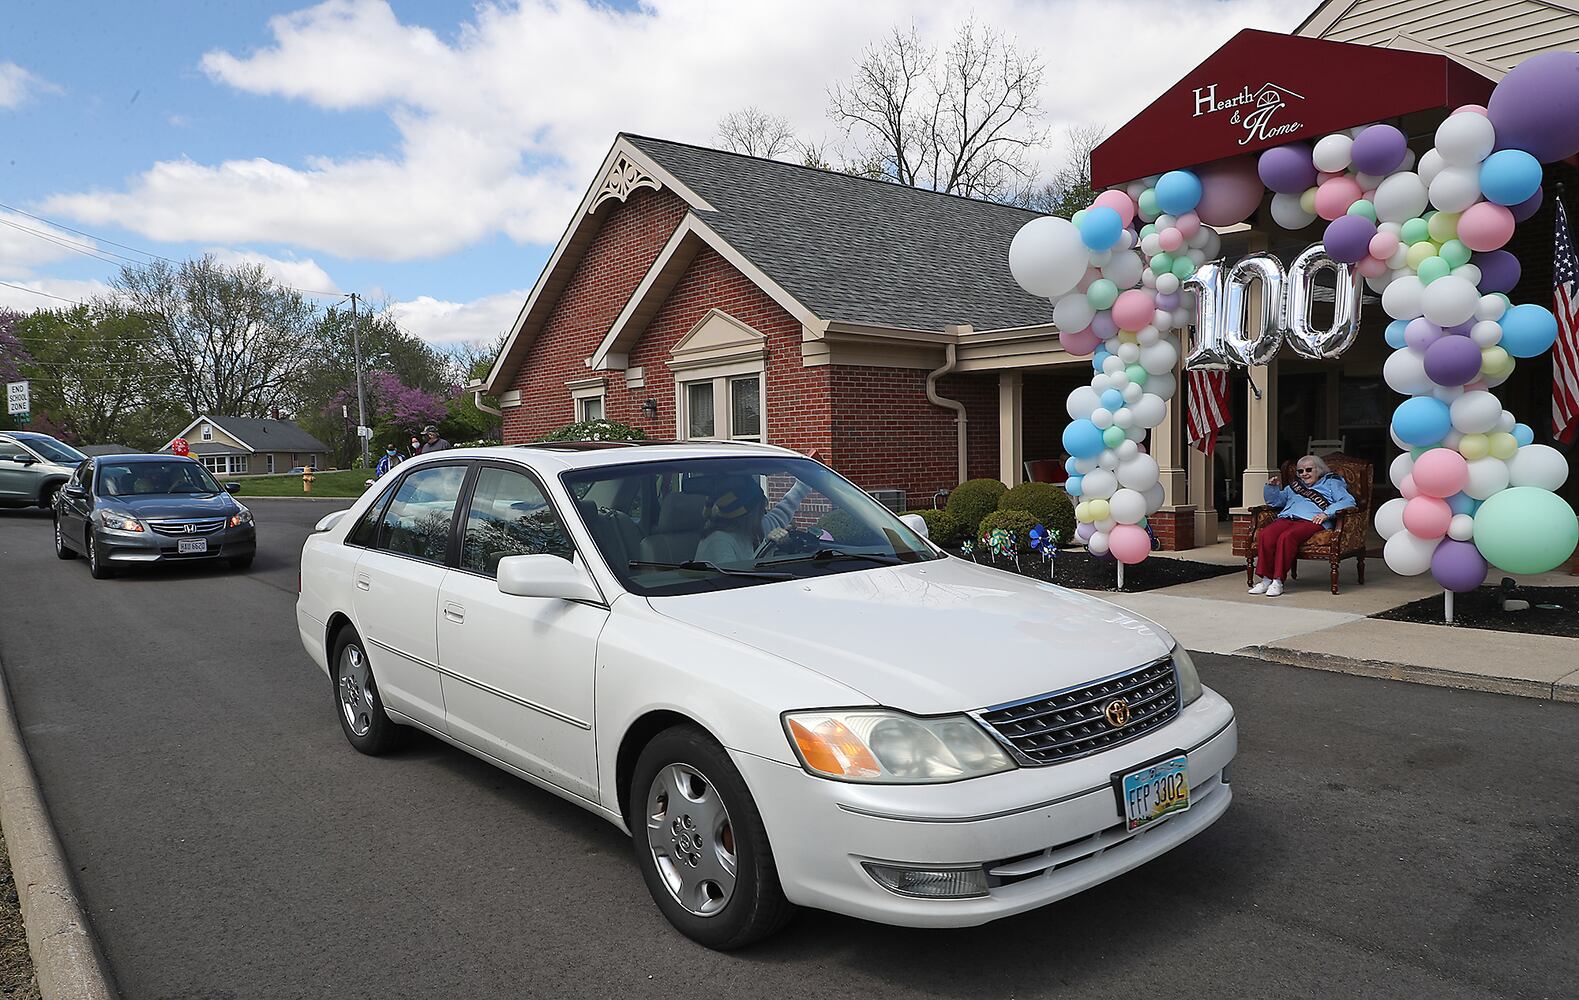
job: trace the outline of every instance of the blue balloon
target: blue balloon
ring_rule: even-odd
[[[1448,405],[1430,396],[1417,396],[1404,401],[1395,411],[1392,422],[1392,429],[1399,439],[1412,446],[1429,446],[1441,441],[1451,429],[1451,412]]]
[[[1078,225],[1084,243],[1090,250],[1101,251],[1110,249],[1118,239],[1123,229],[1122,220],[1117,211],[1104,205],[1086,210]]]
[[[1098,348],[1094,354],[1092,360],[1093,369],[1097,372],[1103,372],[1103,364],[1107,358],[1113,356],[1104,345]]]
[[[1408,324],[1407,320],[1395,320],[1387,325],[1384,336],[1387,344],[1396,350],[1404,349],[1407,345],[1405,334]]]
[[[1474,514],[1479,502],[1465,493],[1459,492],[1448,498],[1447,501],[1453,514]]]
[[[1065,428],[1062,435],[1062,442],[1065,450],[1072,456],[1079,458],[1094,458],[1101,454],[1106,446],[1103,439],[1103,433],[1091,420],[1082,418],[1070,422]]]
[[[1505,312],[1499,321],[1503,332],[1499,345],[1511,356],[1522,359],[1535,358],[1552,348],[1556,338],[1557,324],[1554,315],[1541,305],[1527,303],[1515,306]]]
[[[1065,470],[1068,476],[1075,476],[1079,475],[1077,464],[1077,459],[1071,457],[1065,461]]]
[[[1078,475],[1073,475],[1068,478],[1065,483],[1066,492],[1072,497],[1079,497],[1080,495],[1083,477]]]
[[[1487,200],[1503,206],[1515,206],[1532,197],[1542,184],[1542,165],[1533,155],[1521,149],[1506,149],[1492,153],[1480,166],[1480,182],[1482,193]]]
[[[1101,406],[1111,412],[1115,412],[1126,404],[1122,392],[1116,389],[1108,389],[1101,394],[1100,399]]]
[[[1528,425],[1521,423],[1516,423],[1512,433],[1519,447],[1527,446],[1533,443],[1535,437],[1533,429]]]
[[[1202,186],[1200,180],[1193,172],[1186,170],[1173,170],[1163,175],[1158,181],[1155,188],[1157,206],[1164,213],[1177,216],[1191,211],[1198,205],[1202,195]]]

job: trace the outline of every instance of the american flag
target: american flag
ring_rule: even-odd
[[[1188,411],[1186,435],[1190,445],[1207,454],[1212,452],[1220,429],[1229,423],[1231,416],[1229,397],[1230,380],[1227,372],[1220,370],[1189,370],[1187,374],[1187,397]]]
[[[1554,437],[1563,444],[1571,445],[1579,431],[1579,266],[1570,236],[1566,212],[1562,202],[1557,199],[1554,250],[1554,300],[1558,334],[1553,353],[1553,398],[1552,429]]]

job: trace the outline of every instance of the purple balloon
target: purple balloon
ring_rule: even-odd
[[[1481,271],[1482,279],[1478,286],[1482,294],[1497,292],[1510,293],[1520,280],[1521,266],[1517,257],[1509,251],[1503,250],[1489,251],[1472,255],[1472,263]]]
[[[1369,256],[1369,245],[1377,232],[1376,224],[1363,215],[1343,215],[1328,224],[1325,230],[1323,240],[1327,253],[1340,263],[1355,264]]]
[[[1357,171],[1373,175],[1388,175],[1401,166],[1407,151],[1407,140],[1404,134],[1394,126],[1386,124],[1378,124],[1365,128],[1354,141],[1351,151],[1351,160]]]
[[[1424,360],[1425,373],[1432,382],[1442,386],[1462,386],[1478,377],[1482,364],[1481,348],[1470,338],[1456,336],[1444,336],[1432,343],[1426,350]]]
[[[1158,293],[1156,297],[1156,306],[1158,309],[1171,310],[1177,308],[1180,301],[1179,293],[1175,292],[1173,293]]]
[[[1434,579],[1446,590],[1457,592],[1472,591],[1483,583],[1488,570],[1487,562],[1473,543],[1449,538],[1442,540],[1434,550],[1431,561],[1431,571]]]
[[[1405,330],[1405,339],[1407,346],[1422,354],[1426,352],[1429,347],[1444,335],[1443,330],[1423,317],[1418,317],[1409,322]]]
[[[1089,326],[1090,331],[1101,339],[1106,340],[1116,336],[1118,330],[1117,323],[1113,320],[1110,309],[1096,312]]]
[[[1075,534],[1077,539],[1083,543],[1088,541],[1095,531],[1094,525],[1089,523],[1082,523],[1076,526]]]
[[[1579,153],[1579,52],[1551,51],[1532,56],[1520,63],[1499,82],[1487,104],[1488,115],[1495,129],[1498,149],[1524,149],[1545,164]]]
[[[1473,318],[1460,324],[1447,328],[1443,331],[1445,334],[1457,336],[1469,336],[1476,321]]]
[[[1257,164],[1258,175],[1267,188],[1278,193],[1301,193],[1316,184],[1317,172],[1312,159],[1312,149],[1308,144],[1296,142],[1266,150],[1261,155]]]
[[[1534,216],[1539,210],[1543,202],[1543,190],[1538,187],[1534,194],[1529,198],[1515,206],[1510,206],[1510,210],[1516,222],[1522,222]]]

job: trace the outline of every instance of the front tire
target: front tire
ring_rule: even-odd
[[[764,824],[743,779],[722,747],[702,730],[692,726],[678,726],[662,732],[643,749],[635,769],[631,793],[630,820],[637,863],[656,903],[669,921],[686,936],[712,949],[729,950],[748,946],[776,932],[795,912],[782,891]]]
[[[335,669],[333,689],[337,713],[344,734],[354,749],[370,756],[382,755],[397,747],[403,738],[404,730],[389,719],[384,710],[362,641],[354,631],[346,629],[336,641],[334,659]]]
[[[75,559],[77,554],[64,543],[64,538],[58,514],[53,518],[53,540],[55,553],[58,559],[65,560]]]
[[[88,559],[90,574],[95,580],[104,580],[114,577],[114,571],[105,558],[101,556],[97,542],[91,528],[85,537],[85,551]]]

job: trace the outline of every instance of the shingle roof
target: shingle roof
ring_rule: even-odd
[[[242,441],[255,451],[295,452],[306,453],[326,453],[331,449],[312,435],[291,422],[280,420],[233,417],[209,418],[215,424]]]
[[[626,138],[718,210],[696,213],[728,242],[822,319],[933,332],[953,323],[969,323],[980,330],[1051,324],[1051,304],[1023,292],[1008,271],[1008,247],[1018,229],[1038,215],[1022,209],[627,133]]]

